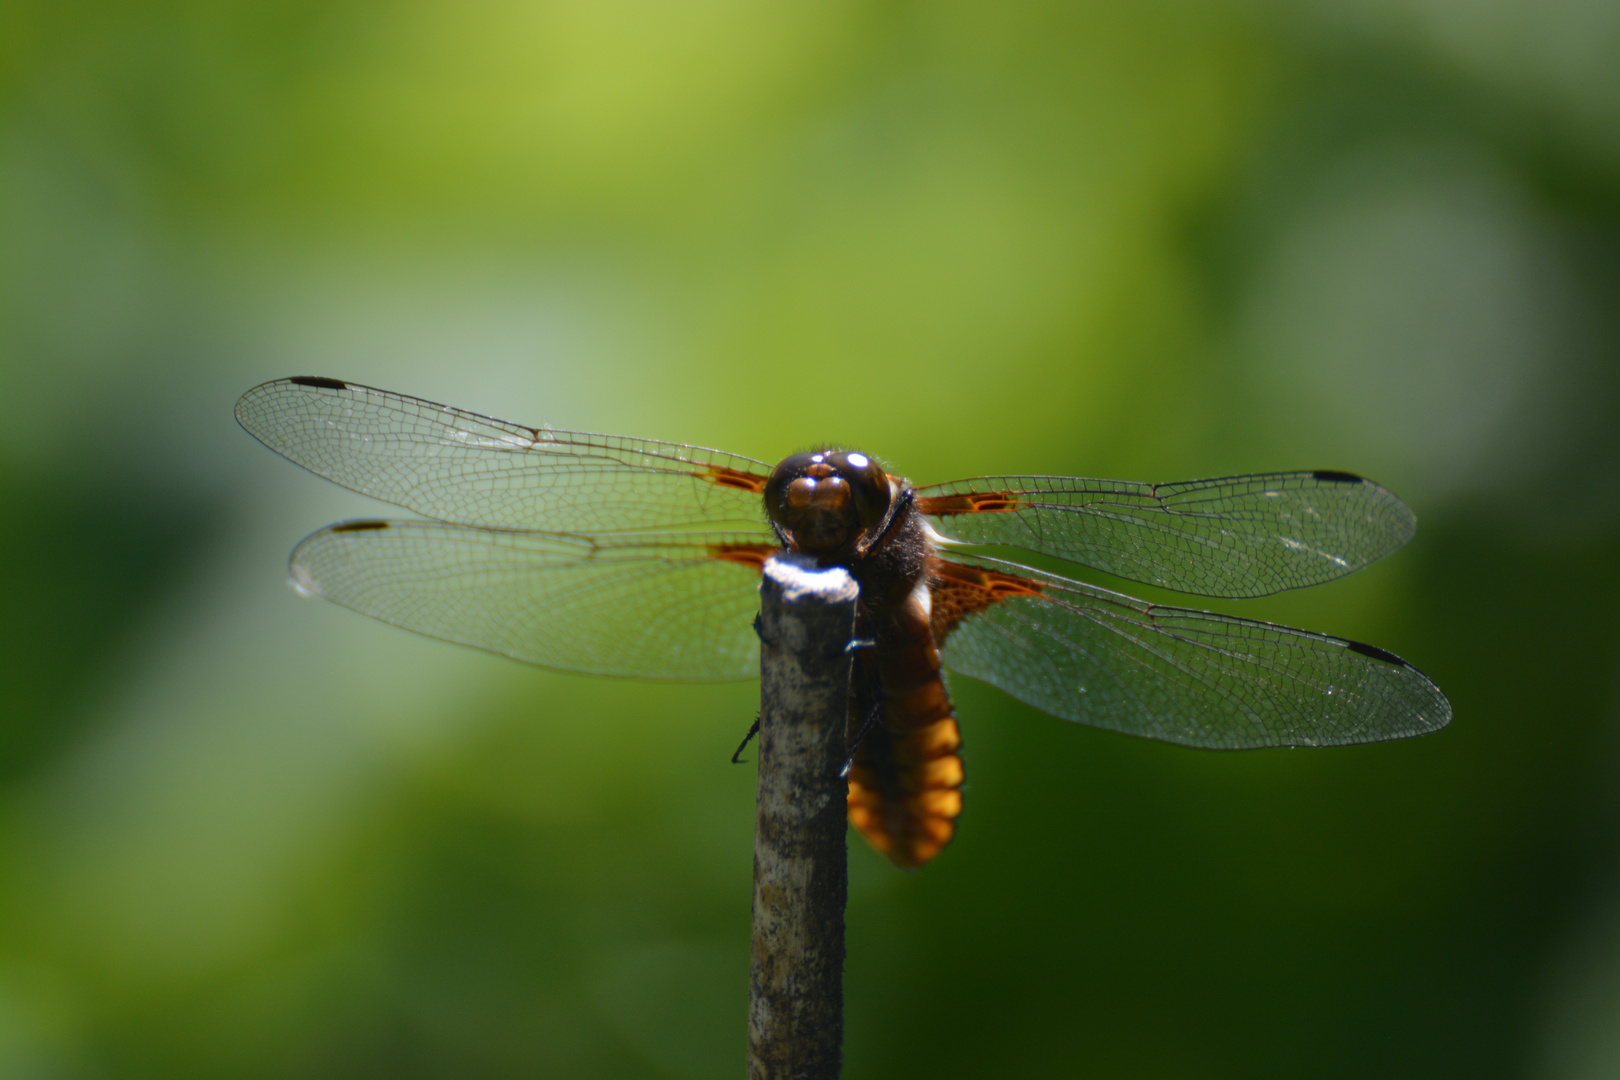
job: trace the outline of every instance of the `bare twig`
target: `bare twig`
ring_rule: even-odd
[[[847,898],[846,781],[841,774],[847,754],[846,735],[857,586],[846,570],[816,570],[813,560],[783,554],[767,561],[761,588],[761,705],[755,848],[748,1073],[750,1080],[824,1080],[838,1076],[841,1062],[844,913]]]

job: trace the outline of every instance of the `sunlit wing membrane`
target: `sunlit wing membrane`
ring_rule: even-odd
[[[919,511],[935,518],[943,535],[967,544],[1012,546],[1076,562],[1124,578],[1178,591],[1218,597],[1253,597],[1316,584],[1348,574],[1402,546],[1413,534],[1417,519],[1405,504],[1382,486],[1349,473],[1319,471],[1279,473],[1156,485],[1062,477],[986,477],[917,489]]]
[[[691,532],[592,539],[533,533],[496,531],[429,522],[351,521],[328,527],[301,541],[290,559],[293,583],[300,590],[411,631],[558,670],[664,680],[704,681],[757,678],[759,644],[754,627],[760,566],[775,547],[746,534]]]
[[[934,630],[946,668],[996,686],[1018,699],[1061,718],[1174,743],[1211,748],[1345,745],[1415,736],[1443,727],[1452,716],[1448,700],[1426,676],[1390,653],[1339,638],[1206,612],[1155,605],[997,559],[944,560],[932,586]]]
[[[305,468],[346,488],[442,521],[496,528],[592,533],[704,526],[769,534],[759,497],[770,470],[764,463],[718,451],[678,444],[523,426],[397,394],[323,378],[297,378],[266,383],[251,390],[237,403],[236,416],[243,427],[267,446]]]

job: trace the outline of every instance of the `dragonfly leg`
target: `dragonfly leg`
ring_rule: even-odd
[[[869,709],[866,718],[848,747],[848,755],[840,772],[840,777],[847,778],[849,775],[860,747],[869,733],[882,717],[882,704],[880,700]]]
[[[764,645],[769,646],[773,646],[774,642],[768,639],[765,634],[761,615],[756,614],[752,624],[754,631]]]
[[[740,756],[743,752],[748,744],[759,731],[760,725],[759,717],[756,717],[749,730],[735,752],[732,756],[731,760],[733,764],[740,764],[744,763]]]

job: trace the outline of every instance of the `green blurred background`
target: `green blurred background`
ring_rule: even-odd
[[[1411,501],[1423,524],[1408,550],[1339,584],[1221,608],[1374,642],[1426,669],[1455,703],[1451,728],[1418,741],[1312,752],[1208,754],[1057,722],[967,679],[955,682],[972,787],[955,845],[909,876],[852,846],[846,1077],[1620,1077],[1620,5],[1574,0],[1358,0],[1016,4],[692,3],[7,3],[0,4],[0,1070],[3,1078],[724,1077],[742,1074],[754,770],[727,761],[754,713],[755,686],[657,686],[554,675],[434,643],[295,596],[284,584],[287,551],[320,524],[385,511],[281,462],[234,425],[231,405],[252,384],[286,374],[333,375],[521,421],[709,444],[768,460],[826,438],[869,450],[920,482],[1019,471],[1161,480],[1285,468],[1347,468],[1377,477]]]

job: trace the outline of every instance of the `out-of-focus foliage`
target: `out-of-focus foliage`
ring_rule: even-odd
[[[1201,754],[1053,721],[969,680],[956,681],[972,785],[957,842],[912,876],[852,850],[847,1077],[1601,1077],[1620,1071],[1620,304],[1620,6],[1579,0],[872,4],[10,3],[0,8],[0,1075],[8,1077],[722,1077],[742,1071],[753,775],[726,760],[752,716],[754,688],[621,684],[531,671],[374,625],[283,589],[284,556],[304,531],[380,510],[276,460],[231,423],[234,397],[265,378],[306,372],[350,379],[525,421],[703,443],[769,459],[829,437],[870,450],[921,481],[1020,471],[1155,479],[1309,466],[1366,471],[1409,498],[1423,522],[1409,550],[1340,584],[1224,609],[1371,640],[1414,660],[1452,695],[1455,723],[1422,741],[1317,752]]]

